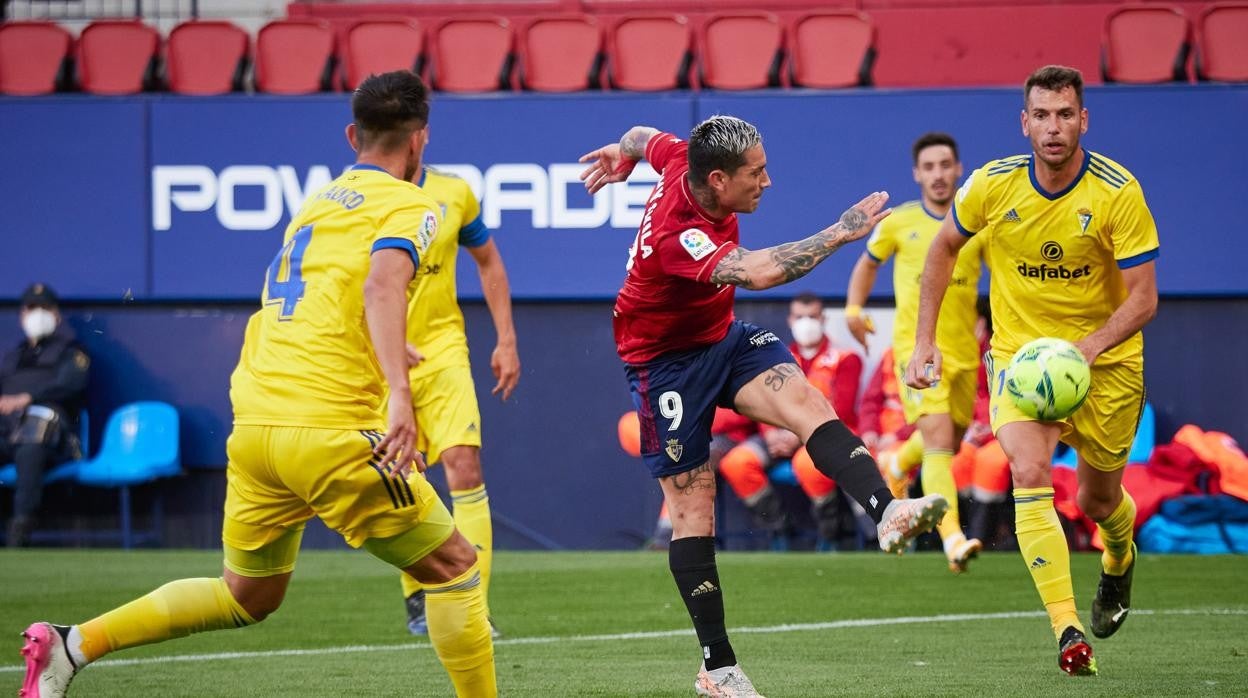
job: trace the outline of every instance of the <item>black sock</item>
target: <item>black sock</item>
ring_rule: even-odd
[[[708,671],[737,664],[736,658],[727,636],[725,625],[723,599],[715,560],[714,537],[692,537],[672,540],[669,551],[669,565],[679,591],[694,625]]]
[[[816,468],[862,505],[877,524],[881,521],[884,510],[893,499],[879,472],[877,464],[859,437],[855,435],[839,420],[832,420],[819,426],[806,443],[807,450]]]

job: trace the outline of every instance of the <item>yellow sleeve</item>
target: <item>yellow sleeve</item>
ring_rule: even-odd
[[[1133,179],[1124,186],[1111,207],[1110,236],[1115,258],[1120,269],[1125,269],[1154,260],[1159,254],[1159,237],[1155,222],[1145,202],[1141,187],[1137,181]]]
[[[472,248],[485,244],[490,239],[490,230],[483,222],[479,202],[466,182],[461,182],[461,202],[464,212],[462,226],[458,234],[458,243],[462,246]]]
[[[968,237],[973,236],[987,225],[987,175],[984,168],[976,169],[957,192],[951,213],[958,231]]]
[[[389,248],[405,249],[412,257],[413,263],[419,269],[420,260],[428,249],[438,230],[440,223],[437,206],[426,196],[414,197],[404,196],[404,201],[397,206],[382,218],[372,245],[372,251]]]
[[[878,223],[868,239],[865,252],[878,263],[883,263],[896,253],[897,246],[895,236],[891,234],[891,226],[887,225],[887,219]]]

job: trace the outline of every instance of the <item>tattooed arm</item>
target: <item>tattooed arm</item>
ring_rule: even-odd
[[[845,244],[866,236],[878,222],[891,213],[891,209],[884,209],[888,196],[886,192],[877,192],[870,195],[843,213],[837,223],[805,239],[754,251],[739,247],[726,254],[717,264],[709,279],[711,283],[732,285],[754,290],[771,288],[803,277],[828,256]]]
[[[638,161],[644,159],[647,144],[651,138],[659,132],[656,128],[642,126],[635,126],[625,133],[618,144],[610,144],[582,156],[578,161],[592,163],[579,175],[591,195],[610,183],[625,181]]]

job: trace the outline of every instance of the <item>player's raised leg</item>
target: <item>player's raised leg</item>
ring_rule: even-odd
[[[894,499],[881,477],[877,464],[862,441],[844,425],[824,396],[810,384],[795,364],[777,364],[755,377],[738,390],[734,399],[738,411],[757,420],[788,429],[801,437],[815,467],[861,504],[876,522],[881,549],[895,553],[902,552],[910,539],[934,527],[947,510],[947,503],[941,495],[932,494],[916,500]]]

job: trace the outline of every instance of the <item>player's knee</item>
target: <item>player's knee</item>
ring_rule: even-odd
[[[284,599],[286,584],[277,584],[273,578],[250,578],[227,574],[225,578],[230,596],[257,622],[261,622],[280,608]]]
[[[1112,493],[1104,494],[1092,491],[1085,487],[1078,490],[1077,501],[1081,511],[1094,521],[1099,522],[1109,517],[1117,508],[1121,495],[1116,491]]]
[[[1051,474],[1051,465],[1048,460],[1032,456],[1023,455],[1017,457],[1010,462],[1010,470],[1013,481],[1014,487],[1028,489],[1033,488],[1048,487],[1052,485]]]
[[[457,446],[448,449],[443,453],[441,459],[447,475],[448,483],[451,489],[460,490],[470,489],[481,486],[484,482],[478,448],[463,446]]]

